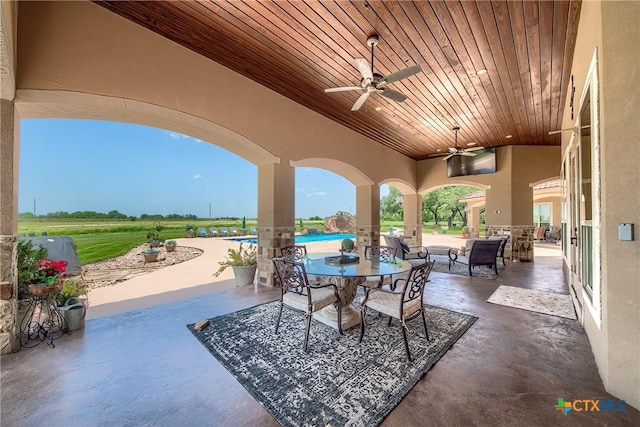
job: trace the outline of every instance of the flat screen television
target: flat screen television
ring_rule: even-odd
[[[496,173],[496,161],[495,148],[487,148],[482,150],[474,151],[475,156],[467,156],[457,155],[447,159],[447,169],[448,177],[453,177],[494,173]]]

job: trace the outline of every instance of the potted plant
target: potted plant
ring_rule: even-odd
[[[175,240],[170,240],[166,242],[165,242],[164,246],[167,252],[174,252],[176,248],[177,244]]]
[[[193,238],[195,235],[195,226],[191,224],[187,224],[185,225],[186,237],[189,238]]]
[[[145,263],[154,262],[158,260],[159,251],[154,248],[150,248],[143,251],[142,252],[143,258],[144,256]]]
[[[470,238],[470,234],[468,226],[463,226],[461,230],[462,232],[462,238],[464,239],[468,239]]]
[[[80,329],[84,327],[84,322],[88,305],[88,299],[80,297],[86,297],[89,291],[89,287],[81,275],[80,279],[71,278],[63,281],[61,289],[55,297],[56,304],[65,321],[68,330],[71,331]]]
[[[233,268],[236,286],[241,286],[251,284],[253,283],[257,267],[257,247],[253,244],[244,247],[241,241],[239,249],[229,248],[227,252],[227,256],[225,261],[219,262],[220,267],[214,275],[216,278],[229,267]]]

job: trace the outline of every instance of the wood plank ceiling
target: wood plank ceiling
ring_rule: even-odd
[[[252,1],[108,1],[96,3],[114,12],[239,73],[345,126],[416,160],[447,151],[453,144],[453,126],[460,126],[459,145],[475,144],[485,147],[509,145],[560,145],[560,135],[549,136],[547,132],[559,129],[564,101],[570,84],[570,72],[581,5],[581,1],[351,1]],[[360,95],[360,91],[325,93],[324,88],[359,85],[361,76],[354,61],[362,57],[371,62],[371,51],[365,40],[374,33],[381,39],[375,50],[375,72],[385,75],[418,63],[423,72],[389,85],[409,97],[402,104],[374,93],[358,112],[350,109]]]

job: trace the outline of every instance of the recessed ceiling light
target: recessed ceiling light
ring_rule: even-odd
[[[487,73],[487,70],[485,69],[480,69],[476,71],[476,75],[482,75]]]
[[[379,106],[378,106],[376,108],[375,106],[375,111],[379,111],[383,108]]]
[[[465,145],[470,146],[474,146],[478,144],[474,142],[470,142]]]
[[[510,135],[506,135],[505,139],[506,138],[508,139],[512,138],[512,136],[510,133]]]
[[[437,152],[442,152],[442,149],[437,149]]]

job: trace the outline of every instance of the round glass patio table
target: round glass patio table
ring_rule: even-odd
[[[409,271],[412,267],[410,263],[398,258],[393,262],[381,262],[375,258],[369,259],[359,256],[358,262],[343,264],[333,264],[327,261],[326,257],[337,257],[340,253],[309,253],[303,260],[310,282],[323,283],[336,283],[343,304],[342,311],[342,329],[346,330],[361,323],[359,313],[351,305],[355,298],[358,285],[365,282],[368,276],[384,276],[398,274]],[[329,305],[313,315],[318,320],[337,329],[337,310],[333,305]],[[355,254],[344,254],[347,256]]]

